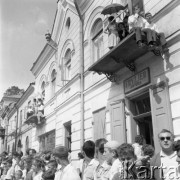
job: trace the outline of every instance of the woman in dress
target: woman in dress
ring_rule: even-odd
[[[109,49],[111,49],[117,45],[119,43],[120,39],[119,37],[117,24],[114,18],[114,16],[110,16],[108,19],[108,26],[106,27],[104,32],[107,33],[108,33],[108,45]]]

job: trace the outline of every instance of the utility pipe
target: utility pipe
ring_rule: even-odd
[[[83,16],[81,14],[78,4],[77,0],[74,0],[74,3],[79,16],[80,22],[80,29],[79,33],[80,37],[80,88],[81,104],[81,134],[80,138],[81,137],[80,141],[81,143],[81,147],[83,146],[84,140],[84,45],[83,47],[84,41],[84,34],[83,30],[84,24]]]

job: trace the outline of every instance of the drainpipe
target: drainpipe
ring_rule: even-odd
[[[74,3],[79,16],[80,22],[80,33],[79,31],[80,39],[80,86],[81,102],[81,137],[80,135],[81,139],[81,147],[83,146],[84,140],[84,45],[83,47],[84,41],[84,34],[83,29],[84,23],[83,16],[82,16],[78,5],[77,0],[74,0]]]
[[[17,106],[15,104],[15,107],[17,111],[17,115],[16,124],[15,137],[15,151],[18,149],[16,148],[17,146],[17,138],[18,124],[18,120],[19,110]]]

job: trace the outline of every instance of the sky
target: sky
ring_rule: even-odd
[[[48,29],[50,33],[53,26],[57,5],[57,0],[0,0],[0,101],[3,96],[3,94],[9,87],[13,86],[17,86],[21,89],[26,90],[30,83],[35,81],[35,77],[33,75],[30,70],[33,64],[42,50],[46,43],[45,34]]]

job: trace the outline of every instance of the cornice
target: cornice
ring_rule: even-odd
[[[40,72],[41,72],[44,67],[49,61],[55,53],[56,52],[52,47],[47,44],[45,46],[38,57],[35,63],[34,62],[32,69],[31,67],[31,72],[33,73],[36,78],[37,76]]]

